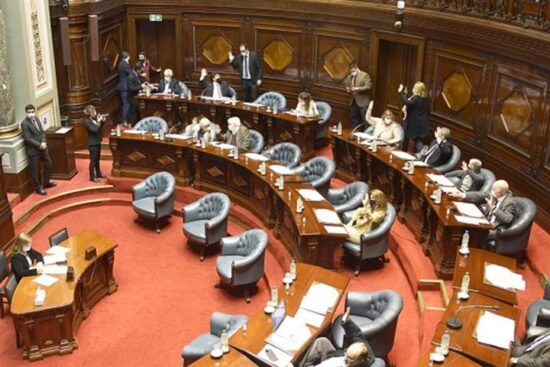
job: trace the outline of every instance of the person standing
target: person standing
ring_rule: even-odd
[[[138,103],[136,97],[143,88],[139,76],[140,65],[135,64],[134,69],[128,78],[128,83],[127,88],[129,109],[128,112],[128,121],[131,126],[133,126],[137,123],[138,119]]]
[[[128,85],[128,78],[133,72],[131,67],[129,63],[130,59],[129,53],[126,51],[121,52],[122,59],[118,65],[118,75],[119,79],[118,88],[121,100],[122,105],[123,123],[124,126],[127,126],[129,121],[128,116],[129,109],[128,94],[127,83]]]
[[[27,105],[25,109],[26,113],[26,117],[21,124],[22,134],[25,145],[26,151],[28,157],[32,180],[35,191],[40,195],[46,195],[44,188],[56,187],[56,183],[50,180],[52,166],[52,162],[47,149],[46,137],[42,125],[35,114],[36,109],[34,105]],[[41,183],[39,161],[42,160],[44,165],[44,175],[43,184]]]
[[[413,139],[415,146],[415,152],[420,152],[423,146],[422,140],[429,135],[430,125],[427,115],[427,108],[428,104],[427,99],[427,90],[425,84],[417,80],[413,87],[413,94],[411,97],[407,97],[406,92],[402,84],[399,85],[398,92],[404,105],[403,111],[404,109],[405,132],[402,147],[404,151],[408,151],[409,139]]]
[[[230,64],[235,70],[239,71],[243,93],[244,102],[253,102],[257,97],[257,88],[261,85],[263,72],[261,61],[257,53],[249,51],[248,48],[244,43],[239,46],[240,55],[235,56],[230,50],[228,55]]]
[[[105,177],[102,173],[100,167],[101,145],[103,123],[106,119],[106,115],[98,115],[94,105],[87,105],[84,110],[84,113],[87,117],[84,122],[88,134],[88,138],[87,140],[90,158],[89,167],[89,180],[97,183],[99,178],[103,178]]]
[[[159,67],[154,67],[150,62],[150,61],[146,56],[144,51],[140,51],[138,55],[138,60],[135,64],[139,66],[138,68],[139,72],[139,76],[141,83],[148,82],[150,81],[151,72],[153,71],[159,74],[163,69]]]
[[[350,73],[345,80],[346,91],[351,94],[350,107],[350,111],[351,127],[354,128],[358,125],[364,122],[366,111],[370,101],[371,81],[369,74],[359,69],[359,67],[355,63],[350,66]]]

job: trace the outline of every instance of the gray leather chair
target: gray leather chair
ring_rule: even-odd
[[[264,147],[265,142],[264,138],[262,134],[255,130],[250,129],[249,131],[250,135],[250,146],[249,151],[253,153],[260,153]]]
[[[455,145],[453,143],[453,151],[451,156],[449,160],[444,164],[439,166],[433,167],[438,170],[443,174],[451,171],[454,170],[461,158],[461,152],[459,148]]]
[[[328,201],[334,206],[336,212],[340,215],[346,212],[349,212],[354,210],[361,206],[364,198],[368,191],[368,186],[365,182],[357,181],[344,186],[346,187],[330,189],[329,188],[327,196]]]
[[[350,307],[351,309],[350,317],[358,326],[361,330],[363,336],[371,346],[376,357],[385,358],[392,348],[394,343],[394,338],[399,315],[403,306],[403,300],[399,293],[392,290],[385,290],[374,292],[347,292],[345,303],[345,308]],[[336,346],[340,348],[344,348],[344,333],[341,323],[342,315],[339,315],[332,324],[332,335]]]
[[[248,321],[248,317],[245,315],[233,315],[220,312],[215,312],[211,315],[210,324],[210,332],[201,335],[191,341],[190,343],[183,347],[181,354],[183,359],[183,367],[188,366],[192,363],[211,352],[214,347],[220,340],[221,335],[224,330],[230,334],[232,332]]]
[[[217,245],[227,234],[228,219],[231,202],[228,196],[222,193],[211,193],[204,196],[197,201],[186,206],[182,207],[183,223],[183,231],[191,245],[197,245],[200,250],[200,261],[204,261],[204,255],[205,249],[213,245]]]
[[[492,171],[491,171],[487,169],[481,168],[480,173],[483,177],[484,180],[482,185],[478,192],[483,193],[487,193],[491,190],[492,186],[496,179],[495,176]],[[448,177],[448,178],[453,184],[458,185],[460,182],[460,178],[456,177]],[[456,172],[461,171],[463,170],[458,170],[454,171],[450,171],[446,173],[449,174]]]
[[[188,87],[184,82],[180,81],[179,80],[180,94],[187,97],[189,92],[189,88]]]
[[[543,298],[535,301],[529,305],[526,314],[525,322],[526,324],[526,329],[536,326],[543,327],[550,327],[547,323],[549,317],[546,316],[550,314],[550,282],[547,282],[544,291]],[[539,320],[539,315],[542,315],[541,319],[543,318],[546,320]],[[545,324],[541,324],[542,321]]]
[[[259,104],[273,108],[273,107],[277,105],[278,111],[282,111],[286,109],[287,104],[286,99],[281,93],[272,91],[261,94],[253,103]]]
[[[134,210],[138,215],[138,219],[153,222],[157,233],[160,233],[160,227],[171,215],[174,209],[175,183],[175,178],[169,172],[158,172],[148,177],[143,181],[132,187],[132,202]]]
[[[319,141],[324,140],[327,134],[331,116],[332,112],[331,106],[327,102],[319,101],[315,103],[319,113],[320,119],[317,126],[315,137],[315,142]]]
[[[49,238],[50,247],[56,246],[58,245],[69,238],[67,229],[66,228],[62,228],[62,229],[55,233],[51,236]]]
[[[167,123],[164,119],[154,116],[144,118],[137,122],[133,129],[137,131],[144,131],[148,133],[157,133],[162,129],[165,133],[168,131],[168,127]]]
[[[322,195],[326,197],[330,186],[330,182],[335,172],[335,165],[333,160],[322,156],[318,156],[311,159],[300,167],[293,169],[294,173],[302,176],[306,182],[311,183],[316,190]]]
[[[297,166],[301,160],[301,151],[300,147],[293,143],[286,142],[282,142],[274,145],[263,152],[263,155],[269,158],[269,159],[277,161],[288,168],[292,168]]]
[[[221,255],[217,258],[216,265],[216,269],[220,279],[218,286],[228,286],[231,288],[243,288],[246,302],[250,303],[250,290],[264,274],[264,259],[268,241],[268,237],[265,231],[258,229],[251,229],[237,236],[223,238],[221,241]]]
[[[349,241],[344,241],[344,249],[346,253],[352,256],[355,260],[355,275],[357,276],[360,271],[362,261],[369,259],[378,258],[384,263],[389,262],[385,255],[389,248],[389,236],[391,228],[396,218],[396,212],[394,207],[389,202],[387,205],[388,209],[385,218],[379,226],[370,232],[362,234],[360,244]],[[344,221],[347,223],[350,219],[349,212],[344,214]]]

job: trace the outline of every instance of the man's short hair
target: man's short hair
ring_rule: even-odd
[[[31,104],[27,105],[25,108],[25,112],[27,112],[31,110],[36,110],[35,106]]]
[[[442,138],[448,139],[450,137],[451,133],[449,128],[445,127],[438,127],[440,134],[444,137]]]
[[[358,66],[357,62],[353,62],[349,64],[349,69],[352,70],[355,68],[358,68]]]
[[[145,55],[145,51],[141,51],[137,54],[140,55]]]
[[[469,164],[474,172],[479,172],[482,166],[482,164],[481,160],[475,158],[471,158],[473,159],[470,159]]]
[[[230,125],[234,125],[241,126],[241,121],[239,117],[235,116],[231,117],[227,120],[228,127]]]
[[[239,46],[239,48],[244,47],[245,50],[248,50],[248,47],[246,43],[241,43]]]
[[[128,52],[126,51],[122,51],[121,55],[123,59],[125,59],[129,57],[130,56]]]

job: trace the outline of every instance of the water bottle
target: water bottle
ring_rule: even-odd
[[[342,128],[343,130],[342,124],[343,123],[339,122],[337,128],[337,135],[340,135],[338,136],[342,135]]]
[[[463,235],[462,237],[461,246],[462,249],[468,249],[469,243],[469,239],[470,237],[469,232],[470,231],[466,230]]]
[[[284,176],[281,175],[280,177],[279,188],[280,190],[284,190]]]
[[[277,114],[278,112],[278,106],[275,104],[273,107],[273,114]]]
[[[162,141],[165,140],[165,133],[163,129],[160,129],[159,132],[160,141],[161,139]]]
[[[225,353],[229,352],[228,335],[226,329],[224,329],[221,334],[220,339],[220,347],[223,353]]]
[[[441,190],[438,186],[437,188],[434,192],[434,200],[435,204],[440,204],[441,202],[442,191]]]
[[[391,164],[393,160],[393,154],[390,153],[389,158],[389,163]]]
[[[468,294],[470,281],[470,277],[469,272],[466,272],[463,277],[461,285],[461,290],[459,290],[463,293]]]
[[[294,258],[292,258],[291,261],[289,271],[292,279],[295,280],[296,278],[296,262]]]
[[[377,143],[375,138],[372,143],[372,152],[377,152]]]
[[[244,322],[242,325],[242,330],[243,336],[246,336],[247,332],[247,322]]]
[[[192,93],[191,89],[188,89],[187,99],[188,98],[190,101],[192,98]]]
[[[414,173],[414,166],[415,168],[414,162],[410,161],[409,164],[408,169],[408,173],[411,175],[415,174]]]
[[[448,354],[450,342],[450,334],[448,330],[445,330],[445,331],[441,339],[441,343],[440,350],[441,354],[446,355]]]
[[[238,149],[236,146],[233,151],[233,157],[234,159],[238,159],[239,158]]]
[[[275,307],[277,305],[278,301],[278,291],[276,286],[273,286],[272,288],[271,297],[271,301],[273,306]]]

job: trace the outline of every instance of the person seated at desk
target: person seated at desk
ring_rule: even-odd
[[[509,366],[518,367],[545,367],[550,366],[550,328],[548,331],[525,345],[521,345],[520,343],[514,342],[511,355],[512,355],[509,362]]]
[[[395,121],[393,112],[388,109],[386,109],[380,118],[374,117],[372,116],[372,112],[374,101],[370,101],[366,114],[365,120],[373,127],[373,136],[376,140],[394,147],[398,147],[403,140],[403,132]]]
[[[250,136],[249,129],[242,124],[239,117],[230,117],[227,121],[228,127],[228,131],[224,134],[220,134],[221,138],[227,143],[237,147],[241,151],[248,151],[250,147]],[[218,125],[216,125],[216,132],[219,133],[220,129]]]
[[[348,348],[344,350],[337,350],[327,337],[317,338],[310,347],[299,366],[304,367],[316,366],[319,367],[367,367],[372,365],[375,360],[374,354],[366,339],[363,338],[360,328],[349,318],[351,309],[348,307],[341,321],[345,333],[345,337],[349,344]]]
[[[212,122],[207,118],[201,115],[192,119],[192,123],[185,128],[184,134],[191,137],[194,139],[202,140],[205,136],[207,143],[215,140],[215,134],[213,138],[211,133],[215,133],[220,128]]]
[[[173,78],[173,73],[172,69],[165,69],[164,74],[164,78],[159,81],[158,87],[154,90],[156,93],[169,94],[177,94],[177,95],[181,94],[181,90],[178,79]]]
[[[460,179],[460,181],[457,185],[458,189],[463,192],[475,191],[479,191],[483,185],[484,181],[484,177],[481,173],[482,162],[478,159],[473,158],[467,163],[463,161],[462,164],[462,169],[446,173],[445,176],[448,177],[456,177]]]
[[[315,102],[312,98],[310,93],[304,91],[299,94],[298,98],[298,102],[296,108],[292,111],[302,116],[309,118],[319,116],[319,113]]]
[[[453,147],[451,143],[447,140],[450,135],[450,130],[445,127],[437,127],[434,133],[435,137],[435,141],[434,139],[428,148],[426,145],[419,154],[418,159],[424,162],[430,166],[439,166],[444,164],[449,161],[452,155],[453,151]]]
[[[370,232],[380,225],[384,219],[387,211],[387,200],[384,193],[380,190],[375,189],[369,194],[365,195],[363,202],[363,206],[358,208],[352,213],[350,221],[345,226],[348,233],[348,239],[355,243],[361,243],[361,234]]]
[[[43,264],[44,260],[42,254],[32,248],[32,239],[25,233],[20,233],[16,238],[11,259],[11,270],[15,276],[17,282],[19,282],[22,277],[27,276],[31,276],[41,274],[43,270]]]
[[[202,93],[203,96],[210,97],[216,99],[220,99],[224,97],[228,97],[231,98],[236,97],[235,91],[233,90],[225,80],[221,80],[221,77],[219,73],[214,74],[209,81],[205,80],[208,74],[208,70],[204,68],[201,70],[201,74],[198,85],[203,92]]]

